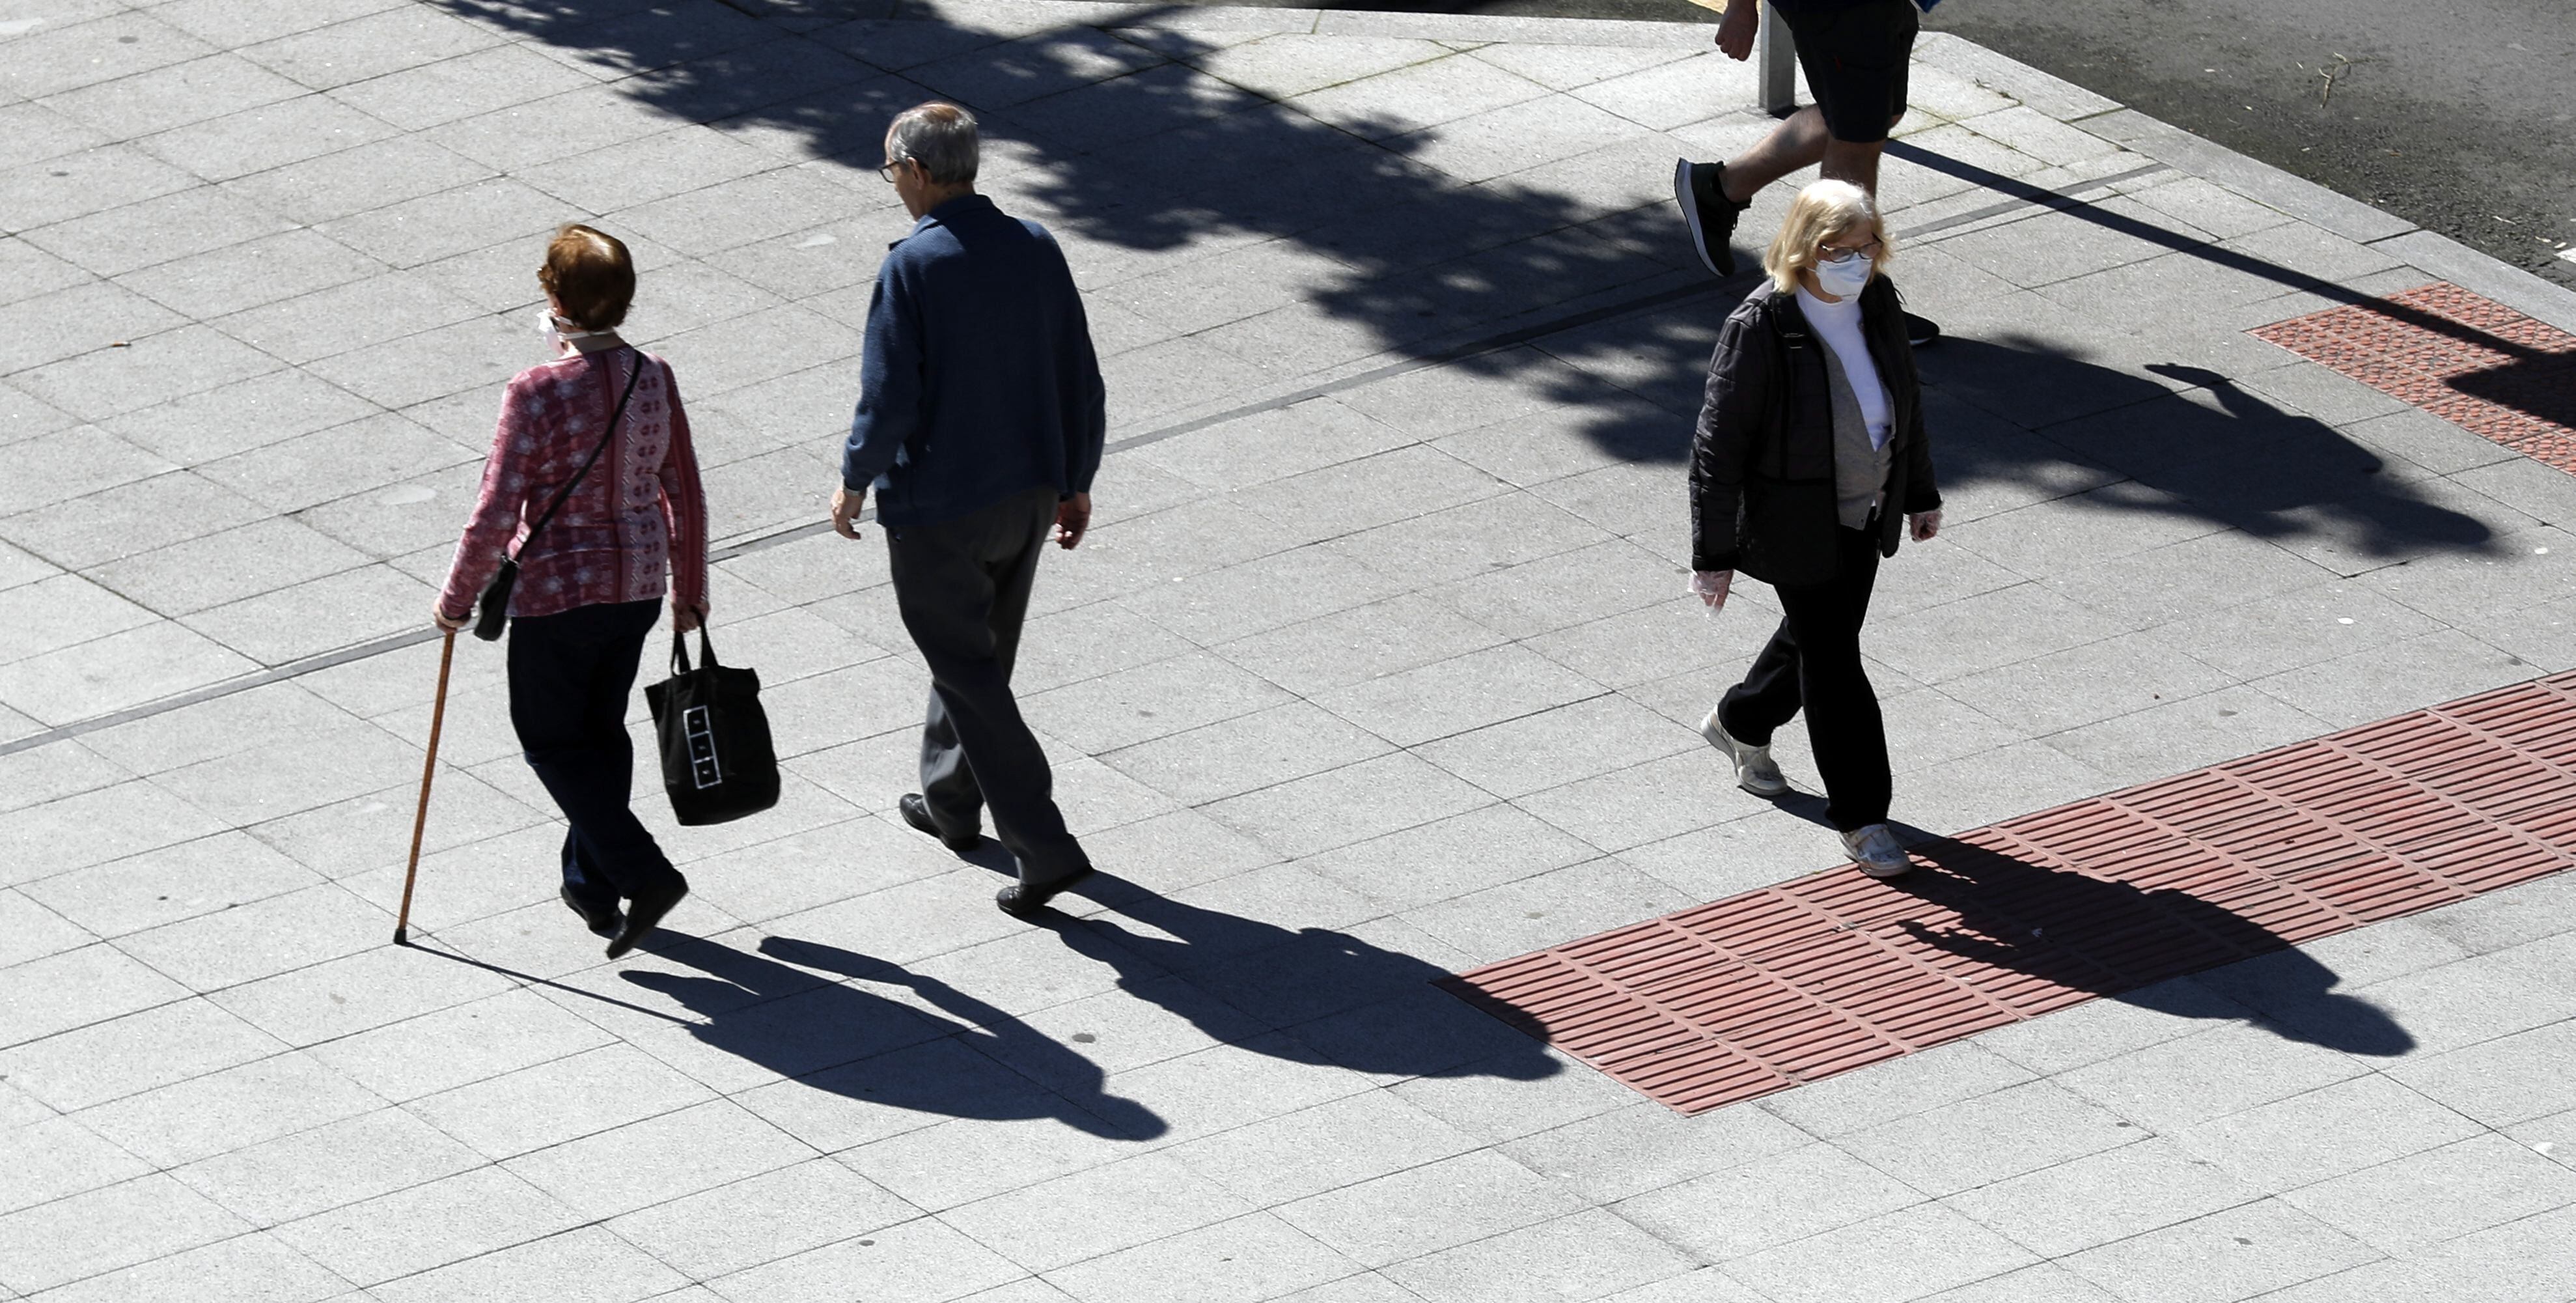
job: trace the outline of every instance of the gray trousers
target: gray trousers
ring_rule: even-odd
[[[1051,768],[1018,708],[1009,683],[1038,562],[1058,505],[1054,489],[1040,488],[1006,498],[962,517],[931,525],[886,527],[893,585],[903,623],[930,668],[933,682],[920,755],[921,787],[933,820],[945,835],[978,830],[985,806],[992,810],[996,836],[1016,858],[1022,883],[1041,887],[1087,870],[1088,857],[1068,830],[1053,798]]]

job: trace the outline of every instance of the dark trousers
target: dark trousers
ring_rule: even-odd
[[[511,717],[526,759],[570,823],[562,851],[562,881],[577,902],[594,909],[612,907],[620,900],[687,884],[630,808],[634,756],[625,718],[643,644],[659,618],[659,601],[588,605],[553,615],[512,619],[507,654]]]
[[[1011,496],[965,516],[931,525],[887,527],[893,584],[903,622],[928,665],[933,681],[919,761],[922,790],[935,824],[948,835],[979,829],[984,806],[992,810],[996,836],[1017,859],[1022,883],[1040,887],[1080,873],[1090,866],[1053,800],[1051,767],[1017,707],[1009,682],[1039,560],[1056,512],[1057,494],[1049,487]]]
[[[1742,681],[1726,693],[1718,707],[1720,723],[1729,735],[1749,745],[1768,745],[1775,730],[1804,709],[1815,758],[1828,795],[1828,819],[1844,832],[1886,820],[1891,799],[1890,765],[1882,715],[1863,665],[1859,642],[1879,560],[1876,530],[1837,529],[1838,567],[1836,578],[1820,584],[1776,588],[1785,617]]]

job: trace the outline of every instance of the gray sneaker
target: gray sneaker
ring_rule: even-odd
[[[1862,871],[1873,878],[1893,878],[1909,872],[1913,867],[1911,859],[1886,824],[1878,823],[1839,834],[1847,852]]]
[[[1766,798],[1775,798],[1788,794],[1791,789],[1769,752],[1768,745],[1756,746],[1741,742],[1727,733],[1720,723],[1718,711],[1713,708],[1704,719],[1699,731],[1711,744],[1728,756],[1734,765],[1739,787],[1752,794]]]

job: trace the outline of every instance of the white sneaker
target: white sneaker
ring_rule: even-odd
[[[1755,746],[1741,742],[1727,733],[1720,724],[1718,711],[1712,708],[1700,727],[1701,733],[1711,744],[1729,756],[1735,768],[1739,788],[1766,799],[1787,795],[1791,789],[1769,752],[1769,745]]]
[[[1909,856],[1886,824],[1878,823],[1839,834],[1847,852],[1862,871],[1873,878],[1893,878],[1909,872],[1913,866]]]

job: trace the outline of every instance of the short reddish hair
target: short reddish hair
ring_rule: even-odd
[[[546,262],[539,271],[540,284],[555,299],[567,319],[586,330],[607,330],[620,325],[628,311],[635,288],[635,271],[627,247],[616,238],[585,224],[569,223],[560,227],[548,246]]]

